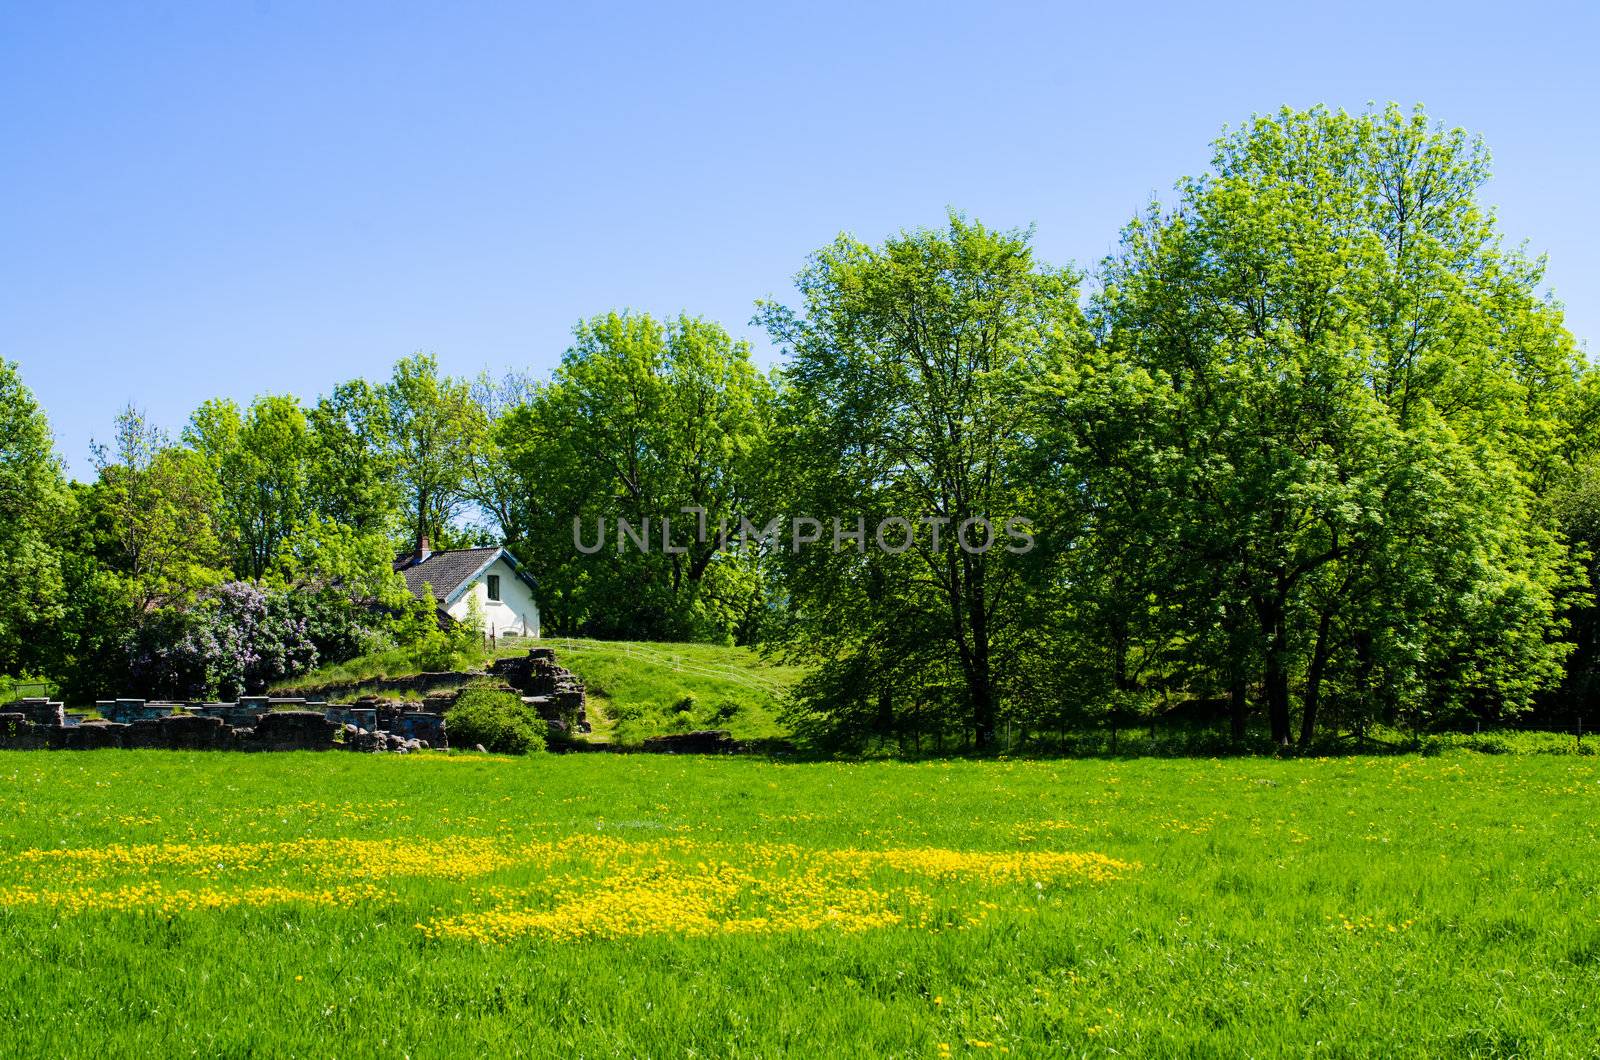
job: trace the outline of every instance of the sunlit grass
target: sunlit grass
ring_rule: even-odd
[[[659,733],[708,728],[727,729],[740,739],[776,738],[787,733],[779,718],[785,697],[804,672],[800,668],[775,663],[750,648],[690,643],[622,642],[549,638],[545,643],[556,650],[558,660],[586,682],[601,737],[628,744]]]
[[[483,757],[110,752],[0,753],[0,1000],[7,1055],[750,1055],[1375,1054],[1586,1055],[1600,1027],[1600,761],[1572,756],[1451,755],[1323,760],[1119,761],[776,764],[760,760],[593,756]]]

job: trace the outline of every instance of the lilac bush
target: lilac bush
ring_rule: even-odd
[[[271,683],[307,672],[323,661],[340,661],[370,648],[377,634],[369,616],[353,602],[333,592],[268,591],[250,582],[229,582],[211,591],[194,607],[147,616],[130,645],[130,668],[138,685],[152,695],[229,700],[264,691]]]
[[[192,683],[204,686],[189,691],[225,700],[261,691],[270,682],[314,668],[319,656],[304,618],[288,614],[261,588],[246,582],[230,582],[218,588],[189,613],[189,629],[172,647],[176,670],[190,674]]]

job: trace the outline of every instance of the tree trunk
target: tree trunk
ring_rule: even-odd
[[[961,658],[971,712],[975,745],[978,750],[988,750],[995,744],[997,704],[990,657],[990,643],[982,567],[971,562],[975,557],[965,557],[965,592],[956,596],[952,601],[957,607],[958,627],[965,625],[968,642],[961,645]]]
[[[1271,739],[1278,747],[1288,747],[1291,739],[1291,728],[1287,636],[1285,606],[1282,599],[1257,599],[1257,608],[1265,641],[1263,667],[1263,682],[1266,698]]]
[[[1246,698],[1247,691],[1245,678],[1242,673],[1235,676],[1230,686],[1230,721],[1232,742],[1240,744],[1245,740],[1248,705]]]
[[[1371,708],[1370,699],[1370,680],[1373,667],[1371,648],[1371,634],[1362,630],[1354,639],[1355,652],[1357,661],[1356,674],[1356,706],[1358,721],[1357,732],[1358,750],[1364,750],[1364,735]]]
[[[1290,743],[1290,714],[1288,674],[1280,658],[1270,655],[1264,677],[1271,739],[1275,745],[1287,748]]]
[[[1299,745],[1303,749],[1309,747],[1314,734],[1320,695],[1320,685],[1325,670],[1329,652],[1328,636],[1332,618],[1332,611],[1324,611],[1319,620],[1312,658],[1308,668],[1306,685],[1303,700],[1303,711]]]
[[[993,690],[989,683],[988,669],[985,662],[982,678],[969,682],[969,690],[972,701],[973,725],[977,750],[985,750],[994,746],[996,731],[996,714]]]

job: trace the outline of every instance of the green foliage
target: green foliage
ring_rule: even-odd
[[[226,580],[224,552],[218,540],[214,515],[218,507],[218,482],[206,455],[171,445],[167,437],[142,411],[130,405],[116,417],[113,443],[93,446],[98,481],[85,497],[85,514],[95,521],[95,557],[109,596],[121,597],[124,611],[138,616],[160,608],[191,604],[200,591]]]
[[[1600,606],[1596,606],[1600,587],[1600,460],[1591,452],[1578,458],[1561,474],[1556,475],[1544,500],[1575,560],[1581,564],[1588,593],[1567,599],[1568,640],[1573,645],[1563,685],[1542,702],[1544,720],[1570,727],[1586,717],[1591,728],[1600,726],[1600,719],[1591,708],[1600,698]],[[1582,441],[1574,446],[1580,453],[1590,448]]]
[[[1261,118],[1219,142],[1210,177],[1184,183],[1173,211],[1152,210],[1125,229],[1122,251],[1107,263],[1095,323],[1105,339],[1087,365],[1063,368],[1046,392],[1059,411],[1041,456],[1062,510],[1089,497],[1074,539],[1058,543],[1067,614],[1126,617],[1084,625],[1095,653],[1111,658],[1112,686],[1147,693],[1261,690],[1275,741],[1287,744],[1297,698],[1302,746],[1313,741],[1321,708],[1337,711],[1348,725],[1365,718],[1429,725],[1518,714],[1559,676],[1565,647],[1560,638],[1563,597],[1576,587],[1573,568],[1534,491],[1557,459],[1563,417],[1575,406],[1582,369],[1555,309],[1538,295],[1539,267],[1501,248],[1490,218],[1474,202],[1488,163],[1480,145],[1393,109],[1354,116],[1317,109]]]
[[[395,452],[389,406],[380,390],[364,380],[354,380],[337,386],[307,413],[313,443],[306,478],[310,506],[319,518],[349,529],[359,537],[395,535],[401,524],[401,487],[394,470]]]
[[[54,629],[64,613],[63,574],[58,543],[73,512],[73,498],[65,486],[46,417],[26,388],[14,363],[0,359],[0,587],[0,672],[38,669],[47,662]]]
[[[773,304],[763,307],[765,325],[790,357],[781,398],[783,428],[770,491],[774,510],[813,514],[830,522],[827,544],[781,555],[784,589],[792,602],[785,636],[801,655],[826,667],[817,702],[823,712],[857,710],[887,725],[897,708],[891,697],[903,690],[915,700],[953,668],[966,718],[981,747],[992,742],[1006,687],[1024,640],[1025,561],[1006,545],[1001,529],[1008,519],[1029,517],[1031,489],[1021,456],[1036,428],[1038,408],[1024,398],[1027,384],[1047,366],[1072,356],[1085,337],[1073,274],[1036,263],[1025,232],[995,232],[952,213],[946,229],[907,232],[875,248],[844,236],[814,255],[798,282],[804,305],[801,314]],[[911,523],[886,538],[897,542],[910,532],[912,547],[895,555],[878,546],[833,545],[833,526],[877,528],[890,518]],[[960,547],[960,537],[978,518],[992,521],[992,532],[977,530],[971,539],[1002,541],[985,553]]]
[[[1575,728],[1599,689],[1600,385],[1543,288],[1542,262],[1507,248],[1479,192],[1490,171],[1480,142],[1393,107],[1353,114],[1318,108],[1259,116],[1217,141],[1210,169],[1128,223],[1084,310],[1077,273],[1038,262],[1027,232],[996,232],[961,216],[872,245],[842,235],[807,261],[795,309],[762,303],[758,317],[787,358],[770,376],[756,370],[748,345],[707,319],[610,312],[581,323],[554,377],[448,378],[429,355],[402,359],[385,382],[348,381],[308,406],[289,396],[203,403],[176,446],[132,406],[119,416],[90,484],[64,484],[44,418],[10,364],[0,366],[0,644],[0,673],[44,673],[74,697],[125,691],[192,658],[235,658],[208,673],[293,673],[310,655],[268,650],[292,662],[250,668],[247,644],[207,620],[227,592],[316,601],[340,631],[365,628],[355,611],[392,616],[388,636],[404,668],[457,669],[482,661],[481,615],[442,623],[431,600],[412,601],[391,566],[424,535],[440,548],[507,543],[535,576],[545,631],[777,647],[797,668],[782,697],[605,674],[634,693],[608,704],[618,739],[703,724],[789,732],[836,749],[985,747],[1077,732],[1084,747],[1171,722],[1170,741],[1217,740],[1245,749],[1261,714],[1275,746],[1315,751],[1386,728],[1423,734],[1524,720]],[[735,548],[729,534],[776,517],[819,541]],[[978,517],[1027,530],[982,553],[960,548],[960,531]],[[318,660],[338,667],[350,651],[385,659],[371,636],[318,639]],[[651,541],[647,554],[620,546],[619,518]]]
[[[752,366],[749,347],[712,322],[684,315],[662,323],[645,314],[611,313],[580,324],[553,381],[503,413],[494,434],[512,477],[510,515],[501,521],[514,550],[542,584],[544,617],[551,631],[660,639],[718,639],[744,632],[760,606],[762,585],[746,560],[725,550],[723,528],[747,512],[771,414],[771,383]],[[617,518],[649,534],[650,554],[618,546]],[[590,556],[575,547],[575,520],[587,544],[604,532],[605,546]],[[670,555],[663,547],[663,518],[672,522]]]
[[[265,396],[257,399],[243,418],[231,402],[209,401],[198,410],[185,433],[185,442],[204,456],[216,479],[219,495],[216,517],[220,537],[237,578],[259,580],[269,574],[309,503],[308,473],[313,442],[306,415],[293,397]]]
[[[313,513],[297,524],[282,544],[274,565],[273,583],[321,590],[334,589],[351,599],[393,610],[404,608],[411,599],[403,578],[393,568],[394,549],[390,540],[380,533],[359,531],[353,527]]]
[[[447,732],[453,748],[467,749],[480,745],[490,752],[521,755],[545,750],[548,732],[546,724],[515,694],[490,687],[470,686],[461,692],[452,708],[446,715]]]
[[[467,669],[479,663],[484,655],[483,620],[481,610],[475,598],[471,604],[472,611],[464,621],[453,620],[441,610],[430,585],[425,585],[422,597],[408,599],[393,626],[394,639],[419,671],[442,672]]]
[[[401,487],[409,529],[414,531],[413,543],[423,538],[440,540],[465,499],[467,473],[486,427],[465,383],[439,375],[437,360],[430,355],[418,354],[397,363],[390,381],[380,392],[386,411],[388,458],[386,462]]]

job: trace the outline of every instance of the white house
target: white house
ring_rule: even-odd
[[[484,618],[484,632],[490,635],[540,636],[540,617],[535,595],[536,584],[505,548],[495,547],[432,552],[425,538],[416,551],[398,556],[394,568],[403,575],[413,597],[422,598],[426,586],[431,588],[442,616],[459,622],[468,616],[473,598],[477,600]]]

